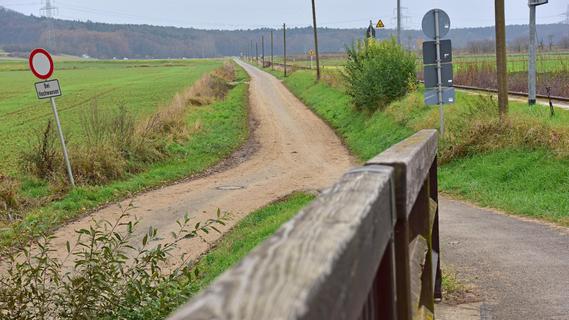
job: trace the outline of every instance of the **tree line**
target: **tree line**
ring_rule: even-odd
[[[233,56],[244,54],[255,54],[255,46],[257,42],[261,53],[261,36],[265,35],[265,54],[269,54],[271,29],[237,30],[203,30],[191,28],[165,27],[160,26],[115,24],[61,20],[26,15],[0,7],[0,48],[14,55],[25,55],[34,47],[44,47],[56,53],[105,59],[118,58],[191,58]],[[494,34],[493,27],[477,28],[453,29],[449,35],[455,48],[471,48],[471,50],[485,52],[493,49],[491,44]],[[325,28],[319,29],[319,44],[322,52],[344,52],[346,47],[364,37],[367,25],[359,29],[343,29]],[[312,28],[308,27],[288,29],[287,34],[287,50],[292,54],[303,54],[313,48]],[[551,44],[560,45],[569,42],[569,25],[553,24],[539,26],[538,32],[546,38],[542,41],[547,47]],[[420,30],[405,30],[402,37],[403,45],[411,49],[420,49],[424,36]],[[508,36],[513,45],[517,46],[514,40],[527,38],[527,26],[508,26]],[[275,29],[275,54],[282,55],[282,30]],[[393,30],[378,30],[377,37],[384,39],[393,36]],[[251,39],[254,45],[251,51]]]

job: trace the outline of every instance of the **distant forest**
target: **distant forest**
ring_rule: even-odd
[[[270,29],[240,30],[202,30],[190,28],[165,27],[145,25],[126,25],[60,20],[26,15],[0,7],[0,49],[15,55],[25,55],[34,47],[44,47],[56,53],[107,59],[114,58],[190,58],[232,56],[237,56],[248,51],[253,40],[253,55],[257,41],[261,52],[261,36],[265,37],[265,51],[267,55],[270,47]],[[492,41],[495,32],[491,26],[483,28],[470,28],[454,29],[448,34],[455,48],[469,50],[476,54],[493,50]],[[344,52],[345,48],[364,36],[365,30],[362,25],[362,29],[339,29],[325,28],[319,29],[319,43],[321,51],[331,53]],[[569,24],[550,24],[537,27],[542,47],[559,46],[569,46]],[[312,29],[307,27],[287,29],[287,49],[292,54],[306,53],[313,46]],[[508,43],[513,48],[522,50],[527,41],[528,25],[516,25],[507,27]],[[402,40],[405,46],[415,50],[424,38],[422,31],[408,30],[403,33]],[[275,54],[282,55],[282,30],[274,30]],[[377,38],[387,38],[393,35],[393,30],[378,30]]]

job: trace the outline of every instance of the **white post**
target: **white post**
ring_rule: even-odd
[[[444,130],[445,132],[444,123],[444,111],[443,98],[442,75],[441,50],[440,45],[440,29],[439,10],[435,10],[434,15],[435,13],[435,32],[436,54],[438,84],[437,89],[439,106],[440,122],[440,133],[441,137],[444,137]]]
[[[55,98],[50,98],[50,99],[58,131],[58,132],[62,146],[63,153],[69,179],[72,186],[75,187],[75,182],[72,171],[71,165],[69,159],[65,141],[59,118],[55,101]]]
[[[530,12],[529,35],[529,55],[528,78],[528,102],[530,106],[536,104],[536,98],[537,92],[536,86],[537,78],[536,63],[537,56],[536,49],[537,34],[536,25],[536,6],[529,4]]]

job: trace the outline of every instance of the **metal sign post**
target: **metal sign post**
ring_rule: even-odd
[[[444,136],[444,109],[442,99],[442,70],[441,59],[440,36],[440,18],[439,11],[435,9],[435,34],[436,52],[436,56],[438,83],[437,82],[438,94],[439,109],[440,119],[440,128],[441,136]]]
[[[58,114],[56,103],[54,97],[51,97],[50,100],[56,123],[58,130],[60,140],[62,147],[64,159],[66,165],[67,171],[71,185],[75,187],[75,182],[70,162],[66,146],[65,140],[62,129],[60,121]]]
[[[54,66],[52,57],[45,49],[34,49],[30,55],[29,60],[29,65],[33,74],[40,79],[45,81],[36,83],[35,86],[38,99],[50,99],[52,108],[54,115],[63,152],[64,159],[70,183],[74,188],[75,182],[67,150],[63,132],[60,121],[55,100],[54,98],[62,95],[58,79],[48,80],[54,72]]]
[[[452,51],[452,44],[450,40],[440,40],[450,31],[450,18],[445,12],[439,9],[433,9],[426,14],[423,19],[422,25],[424,33],[435,41],[428,41],[423,43],[423,52],[425,91],[425,103],[428,105],[439,105],[440,127],[440,133],[443,137],[445,130],[444,115],[444,104],[454,103],[455,99],[455,92],[453,86]]]
[[[528,4],[530,11],[529,34],[529,49],[528,78],[528,102],[530,106],[536,104],[537,92],[537,72],[536,68],[537,52],[536,45],[537,47],[537,38],[536,15],[536,7],[540,5],[547,4],[549,0],[529,0]]]

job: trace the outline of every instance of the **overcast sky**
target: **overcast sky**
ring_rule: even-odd
[[[291,26],[307,26],[311,24],[311,9],[310,0],[244,0],[240,1],[230,0],[128,0],[52,0],[58,8],[58,19],[89,20],[100,22],[146,24],[214,29],[243,29],[281,26],[284,21]],[[353,27],[365,27],[371,20],[383,19],[387,28],[393,28],[394,23],[396,0],[316,0],[319,26],[344,28]],[[404,26],[408,29],[419,29],[422,17],[429,9],[437,7],[449,12],[454,27],[488,26],[493,24],[494,0],[402,0],[405,15]],[[549,4],[538,7],[538,23],[554,23],[563,20],[569,0],[551,0]],[[507,24],[527,24],[529,12],[526,0],[506,0]],[[28,14],[39,15],[42,0],[0,0],[0,5]]]

